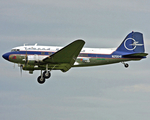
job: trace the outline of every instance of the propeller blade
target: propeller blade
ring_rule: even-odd
[[[22,77],[22,73],[23,65],[20,65],[20,71]]]
[[[28,61],[27,51],[26,50],[25,62],[25,67],[27,65]]]

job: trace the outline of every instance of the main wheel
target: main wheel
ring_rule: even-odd
[[[129,64],[126,63],[124,66],[127,68],[129,67]]]
[[[50,78],[51,74],[48,70],[48,72],[44,71],[43,73],[43,77],[47,79]]]
[[[37,79],[38,83],[43,84],[45,82],[45,78],[43,76],[43,79],[40,75]]]

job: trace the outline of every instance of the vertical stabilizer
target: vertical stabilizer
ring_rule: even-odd
[[[121,44],[117,49],[116,51],[126,52],[131,53],[144,53],[145,51],[144,47],[143,34],[138,32],[131,32],[131,34],[130,32]]]

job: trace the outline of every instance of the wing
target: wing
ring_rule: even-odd
[[[61,49],[50,56],[44,59],[43,60],[44,63],[52,64],[59,68],[60,69],[65,72],[66,71],[70,69],[74,63],[76,59],[79,54],[85,43],[83,40],[77,40],[73,42]]]

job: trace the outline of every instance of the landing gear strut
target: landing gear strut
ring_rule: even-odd
[[[45,78],[47,79],[50,78],[51,74],[48,70],[48,64],[46,64],[46,71],[43,72],[44,79]]]

